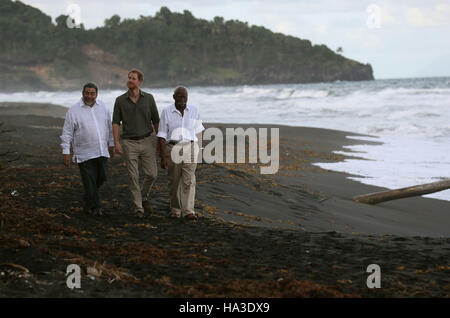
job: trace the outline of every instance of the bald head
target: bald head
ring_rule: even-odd
[[[187,95],[187,89],[185,87],[181,86],[177,86],[174,91],[174,95],[178,93],[177,92],[181,91],[186,92]]]
[[[182,86],[179,86],[175,88],[173,96],[175,103],[176,108],[180,110],[184,110],[185,109],[188,98],[187,88],[186,90],[186,88]]]

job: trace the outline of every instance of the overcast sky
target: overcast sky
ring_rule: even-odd
[[[137,18],[141,15],[152,16],[163,6],[167,6],[171,11],[182,12],[189,9],[195,17],[211,20],[216,16],[223,16],[226,20],[235,19],[247,22],[251,25],[263,26],[271,30],[309,40],[314,44],[324,44],[333,50],[342,47],[344,56],[373,66],[375,79],[432,76],[450,76],[450,2],[446,0],[398,0],[394,1],[362,0],[318,0],[314,1],[296,0],[226,0],[222,1],[204,0],[175,0],[163,1],[155,0],[145,1],[131,0],[127,1],[109,0],[64,0],[60,1],[42,0],[23,0],[24,3],[34,6],[54,18],[61,14],[69,14],[70,4],[76,4],[80,9],[80,17],[86,28],[92,28],[103,25],[104,20],[117,13],[123,18]]]

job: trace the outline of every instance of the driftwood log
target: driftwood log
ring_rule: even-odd
[[[380,192],[364,195],[354,197],[353,200],[357,202],[371,204],[375,204],[387,201],[392,200],[422,195],[436,192],[445,190],[450,188],[450,179],[447,180],[436,182],[420,185],[398,189]]]

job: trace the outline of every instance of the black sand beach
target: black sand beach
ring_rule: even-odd
[[[448,297],[450,293],[450,202],[418,197],[398,200],[371,206],[350,201],[353,196],[379,191],[383,189],[348,180],[346,174],[328,171],[315,167],[312,163],[345,160],[344,156],[331,153],[346,145],[369,142],[346,138],[354,133],[313,128],[280,126],[280,169],[276,175],[261,175],[257,164],[199,164],[197,171],[197,193],[196,208],[201,217],[194,221],[168,219],[167,172],[160,169],[152,200],[154,215],[141,220],[130,213],[131,200],[127,187],[127,176],[122,158],[117,157],[109,162],[109,179],[100,193],[107,213],[102,217],[87,216],[82,211],[82,188],[78,168],[74,164],[69,168],[62,166],[59,142],[65,108],[40,104],[0,103],[0,163],[0,297]],[[72,263],[80,265],[83,273],[81,290],[70,290],[66,285],[65,268]],[[366,267],[377,263],[381,268],[381,289],[368,289]],[[210,124],[205,127],[246,127],[246,125]],[[85,275],[88,267],[97,268],[95,275]]]

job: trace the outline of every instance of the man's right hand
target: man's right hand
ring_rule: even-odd
[[[168,169],[168,164],[167,159],[168,158],[165,157],[161,158],[161,168],[164,169]]]
[[[68,167],[69,167],[70,163],[70,154],[64,154],[63,157],[63,164]]]
[[[123,153],[123,151],[120,143],[116,142],[118,143],[115,143],[115,152],[120,155],[124,154]]]

